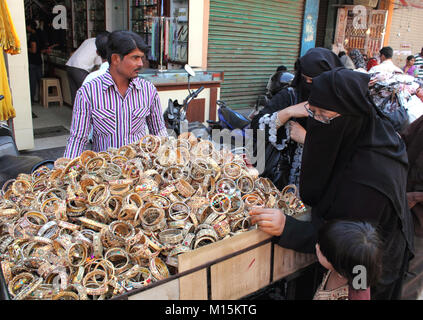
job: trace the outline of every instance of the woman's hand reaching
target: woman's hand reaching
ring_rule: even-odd
[[[279,121],[281,125],[283,125],[291,118],[297,118],[306,117],[309,115],[308,114],[304,106],[305,106],[306,102],[303,102],[298,104],[290,106],[286,108],[279,111],[278,114]]]
[[[252,224],[258,224],[259,229],[271,235],[276,236],[280,236],[283,232],[285,224],[286,218],[285,214],[279,209],[265,208],[258,207],[254,207],[254,208],[250,210],[249,215],[251,216],[251,220]]]
[[[291,139],[298,143],[303,144],[304,144],[306,134],[306,130],[298,123],[294,121],[289,121],[288,124],[290,129],[290,133]]]

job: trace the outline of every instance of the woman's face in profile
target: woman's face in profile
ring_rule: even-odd
[[[318,121],[327,124],[329,124],[331,120],[340,116],[340,114],[334,111],[329,110],[321,108],[308,104],[306,104],[304,108],[308,109],[309,116]]]

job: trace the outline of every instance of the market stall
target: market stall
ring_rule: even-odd
[[[303,219],[307,218],[307,209],[299,199],[294,185],[278,191],[269,180],[258,177],[256,170],[246,165],[242,157],[225,150],[217,150],[210,141],[199,140],[189,134],[178,138],[163,138],[147,135],[137,143],[98,153],[89,150],[72,160],[63,158],[57,159],[52,170],[43,167],[30,174],[22,174],[4,184],[0,201],[0,257],[2,276],[10,298],[17,300],[28,299],[238,299],[315,262],[315,256],[302,254],[273,245],[269,236],[251,224],[248,212],[253,205],[282,209],[286,214]]]

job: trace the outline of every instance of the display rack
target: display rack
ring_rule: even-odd
[[[72,0],[72,28],[73,32],[72,37],[73,43],[73,48],[78,48],[82,43],[84,41],[88,38],[87,17],[87,0]]]
[[[106,27],[105,0],[89,0],[88,5],[88,31],[90,37],[96,37],[99,32],[106,30]]]
[[[130,6],[130,20],[131,18],[130,26],[130,30],[142,36],[146,44],[151,48],[152,23],[151,19],[147,19],[146,16],[158,16],[158,4],[157,0],[132,0],[132,4]]]

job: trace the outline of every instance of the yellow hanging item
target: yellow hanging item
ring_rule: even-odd
[[[12,20],[10,14],[6,1],[7,0],[0,0],[0,47],[2,47],[6,53],[13,54],[19,54],[21,49],[20,42],[18,37]]]
[[[16,116],[15,110],[12,104],[12,98],[9,86],[6,67],[5,64],[4,55],[1,49],[0,51],[0,95],[4,95],[4,99],[0,101],[0,119],[5,121]]]

